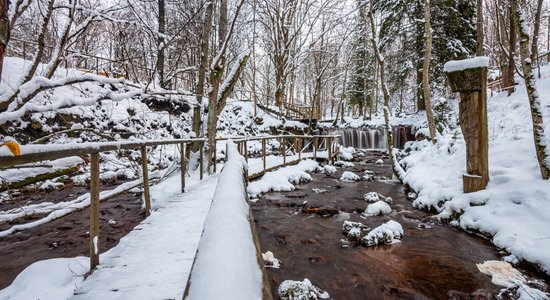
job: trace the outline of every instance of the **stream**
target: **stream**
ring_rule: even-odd
[[[493,299],[502,288],[491,283],[491,277],[478,271],[476,264],[489,260],[500,260],[502,255],[489,241],[445,224],[441,224],[430,218],[432,214],[413,208],[404,186],[397,181],[384,178],[392,176],[389,161],[381,152],[364,152],[367,156],[355,159],[354,167],[338,168],[336,174],[330,175],[319,173],[312,174],[313,181],[298,185],[292,192],[271,192],[263,195],[252,207],[261,246],[262,252],[271,251],[282,263],[279,269],[267,268],[273,294],[277,296],[277,288],[281,282],[288,279],[301,281],[306,277],[315,285],[329,293],[333,299]],[[340,240],[346,238],[342,231],[342,225],[345,220],[360,222],[372,228],[390,220],[398,221],[405,231],[400,243],[370,247],[354,245],[344,248],[339,245]],[[392,212],[385,215],[363,218],[361,214],[369,203],[363,200],[363,194],[374,191],[393,199]],[[343,182],[338,179],[344,171],[351,171],[362,176],[365,170],[370,170],[380,177],[373,181]],[[383,165],[374,164],[379,159],[383,159]]]

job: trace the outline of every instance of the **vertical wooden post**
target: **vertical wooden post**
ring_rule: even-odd
[[[100,182],[100,175],[99,177],[100,169],[99,167],[100,161],[99,153],[91,153],[91,168],[90,191],[90,227],[89,231],[90,241],[90,272],[92,272],[96,267],[99,263],[99,208]]]
[[[180,164],[181,170],[181,192],[184,193],[185,191],[185,187],[186,167],[186,144],[182,143],[180,145],[180,154],[181,160]]]
[[[228,140],[226,140],[225,149],[225,162],[229,161],[228,160]]]
[[[263,172],[265,175],[266,171],[266,139],[263,139],[261,140],[262,144],[262,150],[263,166]]]
[[[330,136],[328,139],[327,149],[328,147],[328,157],[327,162],[330,163],[331,163],[332,159],[332,139]]]
[[[281,140],[281,144],[283,155],[283,166],[287,165],[286,164],[286,151],[285,138],[282,138]]]
[[[463,188],[465,193],[473,192],[481,190],[485,188],[489,179],[488,160],[488,144],[487,97],[487,66],[482,66],[472,65],[472,67],[461,70],[447,72],[452,91],[460,93],[459,113],[460,123],[466,144],[467,168],[467,174],[463,175]]]
[[[217,163],[217,154],[216,156],[217,148],[217,143],[218,142],[214,141],[215,145],[213,146],[215,146],[213,150],[213,172],[216,173]],[[211,146],[212,148],[212,145]]]
[[[141,150],[142,174],[143,178],[143,187],[145,203],[145,208],[146,216],[150,216],[151,207],[151,203],[149,185],[148,171],[147,162],[147,156],[146,147],[142,145]]]
[[[100,58],[96,57],[96,74],[99,74],[99,59]]]
[[[247,143],[246,139],[243,143],[244,156],[247,163],[248,161],[248,152]]]
[[[313,150],[314,158],[316,161],[317,157],[317,153],[318,141],[317,137],[313,137]]]
[[[297,148],[298,154],[298,159],[301,160],[302,144],[303,138],[297,138],[298,144],[298,150]]]
[[[199,159],[200,165],[200,180],[204,179],[203,178],[204,164],[203,159],[204,161],[203,155],[204,141],[203,141],[199,143],[200,145],[200,161]]]

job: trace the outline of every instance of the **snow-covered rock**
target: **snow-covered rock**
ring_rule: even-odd
[[[359,240],[364,234],[366,232],[371,229],[369,227],[359,222],[347,221],[345,221],[342,226],[342,232],[350,239],[355,240]]]
[[[366,210],[363,213],[363,215],[368,216],[375,216],[380,215],[387,214],[391,212],[391,208],[386,202],[382,201],[378,201],[376,202],[368,205]]]
[[[336,167],[327,164],[323,166],[323,173],[327,174],[328,175],[332,175],[336,173]]]
[[[335,162],[334,161],[334,165],[340,167],[354,167],[354,164],[352,162],[348,162],[339,160]]]
[[[383,201],[389,204],[392,204],[393,202],[392,198],[390,197],[386,197],[376,192],[369,192],[365,194],[364,193],[363,199],[367,202],[373,203],[379,201]]]
[[[266,174],[259,180],[249,183],[247,191],[250,196],[254,198],[264,193],[271,191],[290,191],[295,189],[294,184],[312,181],[312,176],[306,172],[312,172],[318,170],[319,166],[318,163],[312,160],[304,160],[293,166],[288,166]]]
[[[278,295],[281,300],[308,300],[325,299],[329,299],[330,297],[328,293],[315,286],[307,278],[302,281],[286,280],[281,283],[278,288]]]
[[[361,180],[361,177],[358,175],[354,173],[349,171],[344,171],[339,180],[341,181],[348,182],[355,182]]]
[[[377,227],[370,231],[367,235],[362,238],[361,243],[366,246],[374,246],[380,244],[390,244],[397,243],[404,233],[402,225],[395,221],[391,220]]]
[[[265,252],[267,253],[262,253],[262,258],[267,268],[273,268],[277,269],[280,268],[281,263],[279,259],[275,258],[273,253],[270,251]]]
[[[345,148],[346,147],[340,147],[338,155],[338,158],[341,160],[348,161],[353,160],[355,152],[355,150],[353,147],[349,147]]]

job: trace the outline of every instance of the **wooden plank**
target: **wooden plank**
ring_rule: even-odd
[[[145,210],[146,216],[150,216],[151,206],[150,192],[149,183],[148,171],[147,160],[147,156],[146,147],[142,145],[141,150],[141,159],[142,167],[143,187],[145,203]]]
[[[90,226],[89,230],[90,242],[89,248],[90,254],[90,274],[99,264],[99,219],[100,187],[100,160],[99,153],[92,153],[90,161],[91,163],[90,192]]]

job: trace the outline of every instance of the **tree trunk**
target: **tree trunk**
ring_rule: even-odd
[[[371,0],[370,6],[368,17],[370,21],[371,33],[371,40],[375,53],[376,58],[378,62],[379,77],[382,88],[384,101],[384,120],[385,122],[388,153],[393,173],[396,177],[400,179],[397,169],[396,163],[393,156],[393,139],[392,128],[390,122],[389,123],[390,110],[389,106],[390,102],[390,96],[389,91],[386,85],[385,76],[385,63],[384,59],[379,50],[378,46],[376,28],[373,13],[373,1]]]
[[[435,123],[432,109],[431,104],[431,93],[429,79],[429,72],[431,55],[432,47],[432,37],[430,20],[431,16],[430,5],[430,0],[425,0],[425,32],[426,42],[422,73],[422,79],[423,95],[429,129],[431,139],[433,144],[435,143],[436,135]]]
[[[546,146],[544,143],[544,127],[541,103],[537,91],[532,66],[531,55],[529,47],[530,39],[528,28],[524,16],[520,10],[518,0],[511,0],[511,8],[515,26],[516,24],[520,39],[520,53],[526,88],[530,106],[533,126],[533,132],[535,148],[538,161],[542,178],[546,180],[550,178],[550,169],[548,165],[548,158],[546,154]]]
[[[515,18],[513,17],[512,8],[510,8],[510,27],[509,31],[510,31],[509,41],[508,64],[508,81],[505,87],[512,87],[508,91],[508,97],[515,91],[515,82],[514,78],[515,68],[515,57],[517,38],[516,36],[517,26]],[[515,1],[517,0],[510,0]]]
[[[477,12],[476,28],[477,40],[476,55],[479,56],[483,56],[484,54],[484,36],[483,15],[483,0],[477,0],[477,6],[476,4]]]
[[[166,88],[165,78],[164,74],[165,64],[165,58],[164,47],[165,49],[164,40],[164,36],[166,32],[165,8],[165,0],[158,0],[158,30],[160,35],[157,42],[158,43],[157,64],[158,77],[161,88]]]
[[[202,31],[201,51],[201,55],[200,64],[198,72],[198,80],[197,85],[195,90],[197,103],[193,110],[193,122],[192,129],[198,137],[201,135],[201,106],[204,90],[206,71],[207,66],[208,68],[208,55],[209,49],[210,33],[212,26],[213,5],[210,1],[206,3],[204,21]],[[194,147],[193,151],[197,151],[197,146],[192,146]]]
[[[538,41],[540,29],[541,18],[541,14],[543,2],[543,0],[538,0],[537,2],[537,6],[535,14],[534,23],[533,33],[533,37],[531,45],[531,59],[532,63],[536,63],[538,67],[538,59],[537,61],[538,55]]]
[[[9,30],[8,9],[9,4],[8,0],[0,0],[0,80],[2,79],[3,61],[4,61],[5,51],[9,38]]]

